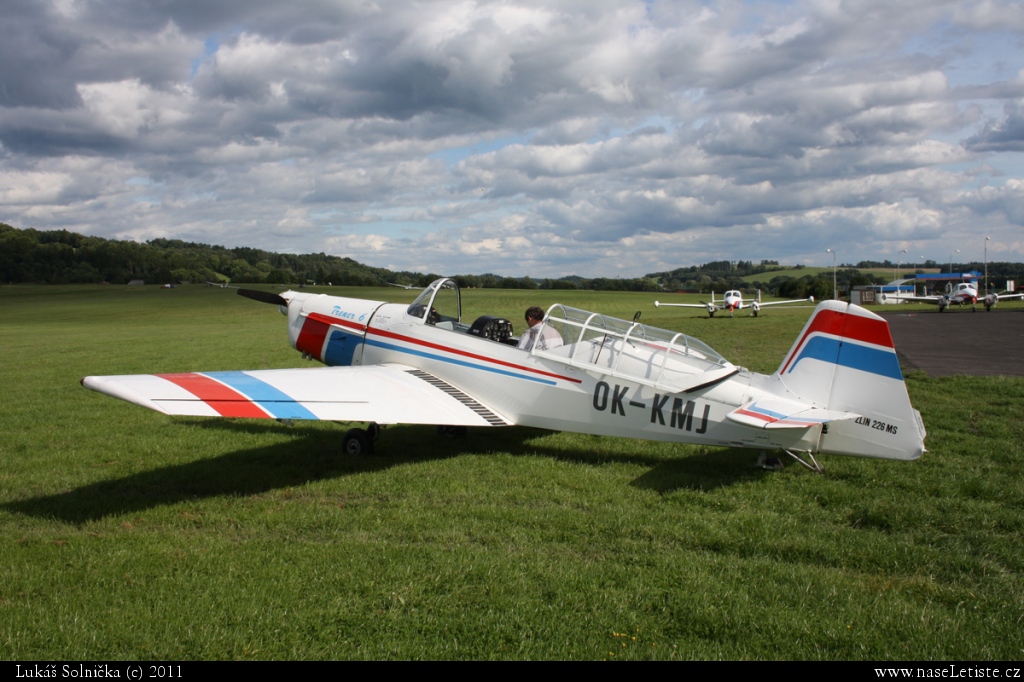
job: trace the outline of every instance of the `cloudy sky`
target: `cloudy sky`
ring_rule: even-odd
[[[0,19],[0,223],[137,240],[165,237],[286,252],[326,252],[382,267],[453,274],[632,276],[720,259],[827,265],[864,259],[915,261],[982,260],[987,235],[989,259],[1024,261],[1024,5],[1018,0],[569,1],[205,0],[4,0]]]

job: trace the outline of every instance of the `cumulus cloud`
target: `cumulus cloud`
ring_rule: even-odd
[[[1018,103],[1014,102],[1006,105],[1005,115],[1002,120],[988,122],[979,133],[967,139],[966,146],[973,151],[984,152],[1019,152],[1024,151],[1024,108]]]
[[[944,260],[947,244],[967,230],[993,236],[1005,258],[1024,260],[1019,232],[1024,220],[1019,153],[1024,147],[1024,79],[1016,70],[1024,13],[1014,0],[870,0],[849,5],[820,0],[757,2],[602,0],[554,4],[528,0],[456,0],[426,3],[332,0],[169,3],[153,0],[9,0],[0,32],[0,220],[22,227],[65,228],[109,237],[147,239],[160,236],[286,251],[327,252],[394,269],[544,275],[633,275],[710,260],[771,258],[789,262],[824,262],[823,249],[834,248],[845,261],[891,258],[904,247]]]

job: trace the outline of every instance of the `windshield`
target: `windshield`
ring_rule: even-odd
[[[460,294],[457,284],[451,279],[444,278],[432,282],[415,300],[407,310],[408,315],[424,320],[426,324],[436,325],[442,322],[457,324],[461,321],[461,305]]]

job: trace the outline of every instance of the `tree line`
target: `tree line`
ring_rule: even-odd
[[[65,230],[18,229],[0,222],[0,282],[65,284],[105,282],[122,285],[138,279],[151,283],[216,282],[279,284],[327,283],[346,286],[385,286],[390,283],[422,287],[442,275],[375,268],[345,257],[316,254],[280,254],[247,247],[232,248],[161,238],[142,243],[89,236]],[[824,272],[796,277],[771,273],[792,268],[767,259],[757,263],[742,261],[718,261],[632,278],[586,278],[575,276],[556,278],[508,277],[491,274],[453,275],[460,287],[519,289],[582,289],[612,291],[689,291],[706,293],[737,289],[750,293],[760,290],[786,298],[826,298],[832,295],[832,272]],[[861,284],[882,284],[889,280],[861,272],[858,268],[896,267],[889,262],[863,262],[836,270],[840,292]],[[989,280],[1024,279],[1024,264],[989,262]],[[983,263],[952,264],[955,269],[982,271]],[[924,267],[940,267],[931,260]],[[754,275],[764,275],[751,281],[744,279]],[[910,265],[901,264],[908,273]]]

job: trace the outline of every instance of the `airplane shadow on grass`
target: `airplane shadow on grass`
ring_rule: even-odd
[[[652,468],[631,484],[663,494],[679,489],[709,490],[766,475],[752,466],[753,454],[749,450],[717,449],[705,454],[687,455],[668,461],[661,457],[603,451],[591,452],[578,448],[570,450],[547,446],[541,440],[549,431],[524,427],[472,430],[463,438],[437,436],[435,427],[408,427],[384,430],[375,455],[349,456],[340,452],[342,430],[307,429],[255,421],[187,420],[189,425],[241,433],[262,433],[281,429],[293,437],[287,442],[235,452],[176,465],[164,466],[120,478],[96,482],[62,493],[9,502],[0,506],[10,512],[78,524],[187,501],[226,496],[242,497],[360,473],[379,471],[407,464],[471,454],[508,453],[514,455],[547,456],[558,460],[595,465],[626,462]]]

